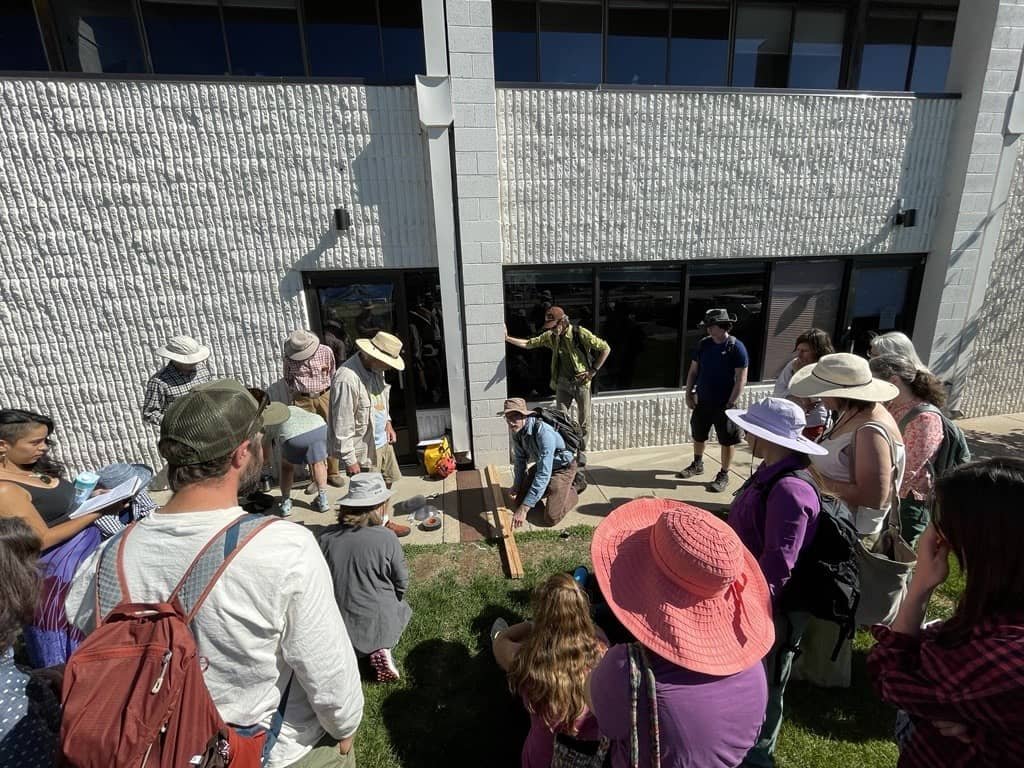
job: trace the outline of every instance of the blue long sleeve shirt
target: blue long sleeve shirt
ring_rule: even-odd
[[[531,508],[538,503],[547,488],[554,470],[569,466],[573,459],[572,453],[567,450],[563,439],[553,428],[535,416],[528,416],[522,429],[513,435],[514,465],[513,488],[521,487],[529,462],[536,462],[536,469],[533,481],[525,496],[519,503]]]

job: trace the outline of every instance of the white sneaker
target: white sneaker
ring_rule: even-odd
[[[327,496],[326,491],[321,490],[318,494],[316,505],[317,510],[321,513],[325,513],[330,511],[330,503]]]
[[[292,513],[292,502],[291,498],[286,498],[281,501],[279,505],[279,512],[282,517],[289,517]]]

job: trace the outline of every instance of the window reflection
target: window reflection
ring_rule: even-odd
[[[665,2],[609,2],[606,62],[606,81],[610,83],[635,84],[664,84],[666,79],[667,51],[668,8]]]
[[[413,82],[416,74],[422,74],[426,71],[421,9],[420,3],[407,0],[380,0],[380,10],[385,74],[389,82]]]
[[[336,0],[305,0],[303,4],[305,15],[304,24],[311,76],[361,77],[371,81],[380,81],[383,77],[383,69],[376,0],[347,0],[343,3]]]
[[[12,0],[0,7],[0,70],[19,71],[46,71],[48,67],[32,2],[31,0]]]
[[[913,45],[915,18],[912,13],[889,11],[872,11],[868,17],[858,87],[865,90],[904,90],[906,86],[906,77]]]
[[[228,75],[220,13],[216,0],[185,3],[160,0],[145,0],[142,9],[145,30],[154,72],[162,74],[197,75]]]
[[[532,82],[537,80],[537,12],[535,3],[512,0],[494,0],[492,6],[495,79],[499,81],[512,82]]]
[[[224,23],[232,74],[248,76],[303,76],[304,70],[299,34],[297,14],[294,8],[245,7],[244,0],[224,0]]]
[[[670,69],[669,82],[674,85],[709,86],[723,86],[728,84],[729,26],[729,11],[727,7],[685,6],[673,8],[671,26]]]
[[[602,13],[600,4],[541,2],[540,11],[541,80],[545,82],[586,83],[599,83],[602,79]]]
[[[949,65],[955,25],[955,17],[951,14],[943,14],[923,13],[919,22],[910,90],[921,92],[940,92],[945,90],[945,83]]]
[[[787,8],[744,5],[738,8],[737,13],[733,79],[733,86],[785,87],[787,83],[789,55],[788,57],[791,11]]]
[[[845,21],[845,12],[841,10],[799,10],[796,15],[788,84],[789,88],[836,89],[840,83]]]
[[[132,0],[54,0],[52,7],[57,24],[66,65],[69,71],[100,73],[137,73],[146,71]]]

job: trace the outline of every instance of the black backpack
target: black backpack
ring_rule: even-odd
[[[899,422],[898,427],[901,433],[905,430],[907,424],[919,414],[929,412],[938,414],[942,422],[943,440],[936,452],[930,459],[928,463],[932,471],[932,475],[935,480],[954,468],[971,460],[970,450],[963,432],[940,409],[929,403],[921,403],[909,410]]]
[[[861,593],[859,568],[856,557],[859,538],[852,513],[843,501],[835,497],[821,493],[809,472],[803,469],[781,473],[769,479],[762,492],[765,500],[774,484],[784,477],[794,476],[808,483],[818,494],[820,511],[814,536],[810,543],[805,545],[779,598],[779,606],[783,611],[805,611],[817,618],[839,624],[840,634],[831,659],[836,660],[843,643],[856,632],[856,615]]]
[[[568,450],[578,457],[582,440],[582,430],[576,421],[560,409],[547,406],[537,406],[533,412],[540,421],[552,427],[562,438]]]

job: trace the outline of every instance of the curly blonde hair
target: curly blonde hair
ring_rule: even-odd
[[[552,576],[536,590],[533,596],[534,624],[532,631],[522,644],[508,671],[509,689],[523,695],[531,712],[539,715],[551,730],[562,728],[575,735],[575,721],[583,715],[586,707],[584,688],[587,677],[603,655],[605,648],[590,617],[590,609],[588,597],[571,576],[560,572]]]

